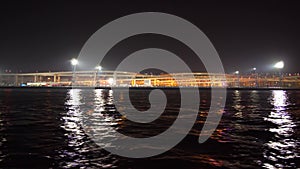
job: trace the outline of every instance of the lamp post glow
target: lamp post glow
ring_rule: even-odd
[[[235,71],[235,73],[237,76],[237,86],[240,87],[240,79],[239,74],[240,72],[239,71]]]
[[[94,75],[94,86],[96,86],[96,79],[98,72],[102,70],[102,67],[99,65],[95,67],[96,71]]]
[[[74,66],[78,65],[78,60],[74,58],[71,60],[71,64]]]
[[[273,67],[277,69],[283,69],[284,67],[284,62],[282,61],[280,61],[276,63]]]
[[[253,73],[255,77],[255,87],[258,87],[258,73],[255,71],[257,70],[255,66],[254,68],[252,68]]]
[[[284,86],[282,85],[282,81],[283,75],[281,71],[284,67],[284,62],[282,61],[280,61],[276,63],[273,67],[277,69],[279,69],[279,75],[280,83],[280,87]]]
[[[96,66],[95,69],[98,69],[96,70],[101,71],[102,69],[102,67],[100,66]]]
[[[252,68],[252,69],[255,76],[255,87],[258,87],[258,73],[256,72],[257,68],[255,67]]]
[[[78,61],[76,58],[74,58],[71,60],[71,64],[73,67],[72,81],[72,85],[75,81],[75,72],[76,64],[77,66],[79,62]]]

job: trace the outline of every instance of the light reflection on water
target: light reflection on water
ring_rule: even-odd
[[[243,109],[246,107],[241,104],[242,99],[241,101],[241,96],[240,91],[236,90],[234,92],[234,99],[233,104],[234,102],[233,107],[237,112],[234,114],[234,116],[239,118],[243,118]]]
[[[111,131],[114,132],[111,126],[115,124],[111,122],[115,119],[104,114],[107,110],[107,105],[112,105],[113,101],[111,91],[107,98],[105,97],[101,89],[97,90],[91,90],[71,89],[68,93],[69,99],[66,100],[66,104],[68,107],[68,111],[62,119],[64,122],[61,127],[66,130],[67,142],[69,149],[66,149],[60,152],[60,157],[64,159],[65,162],[61,163],[60,167],[65,168],[86,168],[86,166],[94,166],[102,168],[113,168],[116,161],[111,154],[103,153],[101,150],[101,148],[92,143],[90,138],[86,134],[86,132],[94,132],[87,129],[88,128],[83,129],[84,122],[86,118],[90,121],[95,125],[97,125],[95,132],[102,133],[102,136],[98,137],[107,137],[112,136]],[[96,156],[92,156],[92,158],[88,158],[88,155],[96,152],[100,153]],[[108,146],[106,145],[99,145],[102,147]]]
[[[234,161],[241,160],[251,159],[264,168],[275,168],[296,167],[295,160],[298,156],[297,151],[297,140],[291,137],[294,133],[294,128],[296,125],[287,110],[289,103],[288,97],[285,91],[272,91],[269,102],[273,107],[271,111],[265,116],[260,110],[262,97],[255,91],[251,91],[247,97],[250,100],[245,99],[245,92],[236,90],[232,92],[232,103],[228,113],[233,113],[231,118],[225,117],[226,120],[221,121],[221,126],[228,123],[233,123],[227,127],[219,127],[211,138],[218,141],[219,144],[228,144],[235,143],[231,150]],[[67,159],[66,162],[61,164],[62,168],[82,167],[94,160],[96,166],[107,167],[111,167],[115,166],[118,160],[110,154],[103,154],[93,159],[87,159],[86,154],[98,150],[101,152],[101,147],[106,147],[113,146],[107,143],[107,139],[115,140],[115,135],[118,128],[122,128],[123,118],[117,112],[114,103],[112,90],[104,90],[100,89],[94,90],[89,90],[73,89],[68,92],[69,97],[66,101],[68,108],[66,115],[62,117],[63,125],[61,126],[66,132],[68,148],[60,152],[62,158]],[[255,131],[260,132],[262,127],[251,123],[261,123],[261,117],[266,122],[272,123],[262,129],[275,134],[262,145],[262,154],[264,159],[256,159],[258,158],[250,155],[248,151],[252,151],[258,148],[258,138],[254,135],[246,133]],[[233,167],[229,159],[217,160],[219,164],[208,163],[217,167],[221,164],[229,168]],[[91,140],[92,133],[97,133],[97,143],[99,146],[88,144]],[[213,155],[193,155],[193,158],[206,159],[205,157],[213,158]],[[242,162],[238,168],[248,167],[253,163]],[[127,124],[130,130],[135,130],[136,125],[131,126]],[[93,126],[90,128],[85,127],[86,122],[90,123],[86,126]],[[137,102],[142,103],[138,98],[135,98]],[[170,151],[176,154],[177,149]],[[252,153],[257,156],[259,152]],[[106,139],[102,144],[101,139]],[[122,102],[122,93],[120,97]],[[189,158],[187,154],[186,158]]]
[[[81,121],[81,113],[79,107],[82,103],[81,102],[81,89],[73,89],[68,92],[69,99],[65,102],[67,103],[65,104],[69,106],[69,110],[67,111],[66,115],[62,117],[63,125],[61,126],[66,132],[65,136],[67,137],[67,146],[73,149],[67,149],[60,152],[60,157],[66,159],[73,159],[75,156],[80,156],[78,157],[76,157],[76,161],[66,161],[65,163],[61,164],[63,168],[75,167],[80,165],[80,157],[81,154],[80,151],[85,151],[81,149],[81,148],[84,143],[83,139],[85,134],[84,133],[81,129],[80,125]]]
[[[264,152],[264,157],[266,158],[266,162],[262,164],[264,168],[277,168],[296,167],[296,163],[292,160],[298,156],[296,150],[297,152],[297,140],[290,137],[294,134],[294,128],[296,126],[288,112],[286,110],[290,103],[287,95],[285,91],[280,90],[276,90],[272,92],[272,96],[271,103],[274,107],[273,111],[270,112],[269,116],[265,118],[265,121],[268,121],[274,124],[274,127],[270,128],[269,131],[275,134],[274,138],[266,143],[266,148]],[[272,164],[268,163],[272,160]]]
[[[96,137],[97,139],[97,143],[100,147],[105,148],[111,146],[110,144],[106,144],[104,141],[102,142],[103,139],[114,139],[118,123],[121,120],[114,114],[117,114],[113,102],[113,95],[112,90],[109,90],[106,97],[103,93],[103,89],[96,89],[98,90],[94,90],[94,100],[90,100],[94,103],[91,110],[86,110],[85,112],[83,107],[82,106],[83,115],[84,115],[82,120],[83,122],[82,124],[84,128],[86,135],[87,133],[90,137]],[[95,138],[91,139],[95,140]]]
[[[5,156],[1,150],[3,149],[3,145],[6,140],[5,136],[1,135],[0,136],[0,162],[3,160],[4,156]],[[2,118],[1,120],[0,118],[0,130],[2,130],[3,122]],[[0,111],[0,115],[1,117],[1,113]]]
[[[299,164],[299,147],[300,91],[237,90],[228,92],[226,108],[218,128],[212,137],[204,144],[198,144],[198,138],[209,107],[209,91],[199,91],[202,95],[198,118],[192,131],[180,144],[164,154],[156,157],[139,160],[117,157],[105,151],[100,147],[110,146],[105,140],[102,145],[100,139],[97,146],[86,132],[94,132],[100,134],[98,138],[114,139],[116,130],[138,136],[147,137],[163,131],[171,125],[170,121],[175,119],[179,104],[174,90],[167,90],[171,104],[166,107],[166,112],[155,125],[151,125],[150,130],[144,130],[147,126],[142,126],[127,121],[115,108],[111,90],[104,90],[100,89],[94,90],[78,89],[64,90],[10,89],[9,94],[0,88],[0,168],[115,168],[149,169],[156,168],[260,168],[297,168]],[[144,100],[147,96],[148,91],[141,90],[132,92],[131,102],[143,110],[147,108],[147,104]],[[90,121],[94,127],[89,129],[84,128],[84,121]],[[119,111],[125,112],[130,110],[125,104]],[[121,92],[119,101],[127,103]]]

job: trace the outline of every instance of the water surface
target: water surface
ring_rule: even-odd
[[[0,89],[0,168],[137,168],[235,168],[299,168],[300,137],[299,123],[300,115],[300,91],[294,90],[285,91],[281,90],[229,90],[226,105],[222,119],[217,129],[207,142],[199,144],[197,140],[209,108],[210,90],[200,90],[201,96],[201,104],[197,121],[188,136],[179,144],[164,154],[146,159],[131,159],[112,155],[100,147],[109,145],[96,145],[85,132],[81,124],[84,114],[95,114],[99,117],[95,123],[101,127],[103,137],[113,137],[116,131],[135,137],[150,137],[165,131],[173,122],[176,118],[180,105],[178,90],[164,90],[168,99],[166,110],[160,118],[147,125],[141,125],[127,120],[116,110],[111,90],[98,89],[94,90],[74,89]],[[133,90],[131,94],[131,103],[139,110],[147,110],[149,106],[148,95],[151,90]]]

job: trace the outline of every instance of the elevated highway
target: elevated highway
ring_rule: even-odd
[[[155,87],[175,87],[179,86],[188,87],[300,87],[300,74],[286,74],[281,76],[272,74],[250,74],[244,75],[224,74],[193,73],[178,73],[154,75],[134,73],[135,72],[125,72],[103,71],[99,72],[95,71],[78,71],[74,72],[70,71],[62,71],[60,72],[47,72],[25,73],[6,73],[0,74],[0,86],[69,86],[73,85],[84,86],[133,86],[140,87],[138,86]]]

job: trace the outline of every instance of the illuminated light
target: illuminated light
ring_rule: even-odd
[[[282,61],[280,61],[276,63],[273,67],[279,69],[285,68],[284,67],[284,62]]]
[[[258,69],[256,68],[255,66],[253,69],[254,71]]]
[[[78,65],[78,60],[74,58],[71,60],[71,63],[73,66]]]
[[[100,66],[96,66],[95,69],[98,69],[96,70],[101,71],[102,69],[102,67]]]
[[[239,71],[235,71],[235,74],[239,74]]]
[[[110,78],[107,80],[110,85],[112,85],[114,83],[114,79],[112,78]]]

